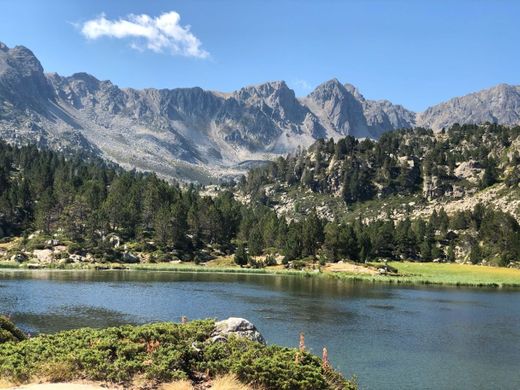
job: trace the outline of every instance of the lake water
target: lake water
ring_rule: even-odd
[[[520,291],[475,289],[407,287],[358,283],[325,279],[289,276],[119,271],[20,271],[0,270],[0,313],[8,313],[19,326],[31,332],[49,332],[86,326],[101,327],[126,323],[142,323],[154,321],[179,321],[182,314],[191,319],[208,318],[224,319],[230,316],[244,317],[255,323],[268,342],[297,347],[300,331],[305,332],[305,341],[310,350],[321,356],[322,346],[327,346],[332,364],[348,376],[355,374],[362,389],[520,389]]]

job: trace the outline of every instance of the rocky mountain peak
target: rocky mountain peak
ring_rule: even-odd
[[[317,86],[307,97],[317,102],[322,102],[328,100],[332,98],[340,98],[350,94],[344,86],[335,78],[334,78]]]
[[[520,86],[514,86],[506,84],[499,84],[499,85],[460,97],[453,98],[443,103],[430,107],[422,113],[418,115],[417,124],[424,127],[428,127],[438,131],[455,123],[464,124],[481,124],[486,122],[503,124],[504,125],[513,125],[520,124]]]
[[[288,87],[285,81],[272,81],[266,83],[245,87],[233,93],[232,97],[240,103],[252,108],[260,110],[265,115],[275,121],[282,127],[287,127],[288,122],[295,122],[301,124],[304,120],[309,110],[301,104],[296,97],[294,91]]]
[[[365,116],[364,117],[362,103],[351,93],[335,78],[320,85],[306,97],[306,102],[314,113],[325,123],[325,126],[330,134],[351,135],[361,137],[370,137],[370,135]]]
[[[17,106],[23,106],[29,104],[34,104],[41,98],[47,99],[52,98],[53,92],[43,72],[43,67],[32,51],[23,46],[17,46],[13,48],[9,48],[3,43],[0,52],[0,95],[9,96]]]
[[[294,99],[295,98],[294,91],[291,90],[284,81],[274,81],[245,87],[233,93],[233,97],[238,100],[252,104],[254,104],[261,100],[277,101],[287,99],[285,98]]]

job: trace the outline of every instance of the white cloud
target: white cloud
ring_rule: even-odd
[[[190,30],[190,25],[184,26],[180,25],[180,16],[177,12],[172,11],[163,14],[157,17],[152,17],[146,14],[136,15],[132,14],[117,20],[110,20],[103,14],[96,18],[88,21],[79,26],[82,34],[88,39],[93,40],[104,37],[110,37],[119,39],[130,38],[132,39],[130,46],[135,49],[142,51],[148,49],[158,53],[167,52],[173,55],[180,55],[189,57],[206,58],[210,55],[208,52],[201,48],[202,43]]]

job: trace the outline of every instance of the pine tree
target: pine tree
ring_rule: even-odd
[[[477,243],[476,243],[471,246],[471,247],[469,259],[472,264],[477,264],[481,262],[482,260],[482,253],[480,247],[481,246]]]
[[[243,244],[239,244],[236,250],[234,257],[234,262],[241,267],[247,265],[249,261],[249,257],[247,253]]]
[[[263,240],[262,233],[260,228],[257,224],[251,231],[249,236],[248,243],[248,250],[250,255],[254,256],[258,256],[262,254],[263,248]]]

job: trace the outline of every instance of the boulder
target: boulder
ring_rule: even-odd
[[[108,239],[109,243],[115,248],[119,248],[121,244],[121,239],[119,236],[115,235],[112,235],[108,237]]]
[[[247,320],[242,318],[231,317],[222,321],[216,322],[214,331],[212,334],[212,341],[226,341],[231,334],[264,344],[265,346],[265,339],[257,329],[254,324]]]
[[[138,263],[140,262],[140,258],[137,256],[129,252],[124,252],[122,255],[122,261],[126,263]]]
[[[84,261],[85,259],[84,257],[78,254],[71,254],[69,257],[70,261],[74,263],[80,263]]]
[[[53,255],[53,251],[49,249],[43,249],[41,250],[35,250],[33,251],[33,255],[39,262],[46,263],[51,263],[54,259]]]
[[[54,246],[52,247],[60,245],[60,241],[57,239],[49,239],[51,240],[47,240],[46,243],[47,246]]]
[[[11,257],[11,261],[14,261],[20,263],[26,261],[28,258],[26,254],[22,253],[16,253]]]

